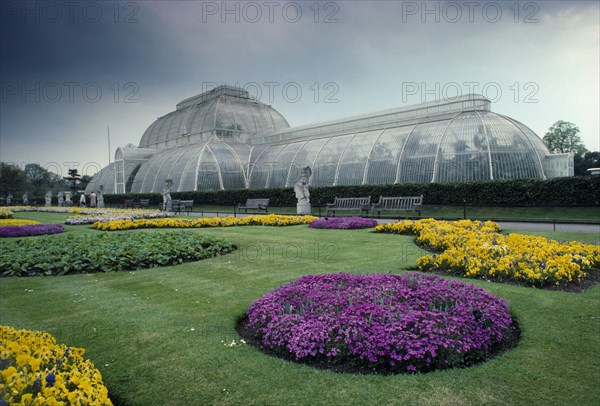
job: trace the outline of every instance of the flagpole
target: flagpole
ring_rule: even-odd
[[[109,158],[108,162],[110,165],[111,161],[111,155],[110,138],[110,130],[108,125],[107,124],[107,128],[108,146],[108,156]]]

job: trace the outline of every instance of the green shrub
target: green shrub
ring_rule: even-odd
[[[376,202],[380,196],[413,196],[424,195],[424,205],[460,205],[464,203],[477,206],[542,207],[591,207],[600,206],[600,176],[589,177],[568,177],[545,180],[536,179],[504,180],[458,183],[438,183],[346,186],[316,187],[310,188],[312,207],[324,206],[334,201],[334,197],[349,197],[372,196],[372,200]],[[214,191],[203,192],[197,191],[171,193],[172,199],[194,200],[196,204],[227,206],[233,207],[249,198],[270,198],[270,206],[279,207],[294,207],[297,202],[292,188],[281,188],[277,189],[261,189]],[[162,196],[157,193],[137,194],[105,195],[105,202],[112,204],[122,204],[124,199],[150,199],[151,205],[162,203]]]
[[[3,243],[3,249],[0,255],[0,270],[3,276],[61,275],[73,273],[124,271],[161,266],[175,265],[180,263],[208,258],[234,251],[235,245],[223,238],[204,236],[194,232],[178,232],[106,234],[89,235],[85,234],[74,235],[50,236],[26,239],[13,239]]]

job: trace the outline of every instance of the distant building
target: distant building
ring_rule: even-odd
[[[103,184],[105,193],[134,193],[161,192],[167,179],[173,180],[172,191],[196,191],[293,187],[305,165],[312,167],[311,186],[473,181],[530,178],[542,179],[573,175],[573,157],[568,154],[551,154],[543,142],[532,130],[512,118],[491,112],[489,100],[480,95],[467,95],[448,100],[430,102],[306,126],[291,128],[285,118],[273,108],[254,99],[244,90],[228,86],[221,86],[180,102],[174,111],[158,118],[144,133],[137,147],[131,144],[116,150],[115,161],[96,174],[86,189],[86,194]]]

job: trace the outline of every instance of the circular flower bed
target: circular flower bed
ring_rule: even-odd
[[[308,275],[272,291],[252,304],[238,326],[238,331],[250,343],[269,353],[289,359],[339,371],[389,373],[425,371],[465,366],[485,360],[514,345],[518,338],[518,329],[510,314],[506,302],[473,285],[447,280],[437,276],[408,273],[401,276],[386,274],[359,275],[341,274]]]
[[[377,221],[373,219],[369,219],[360,217],[325,217],[311,222],[309,225],[310,228],[331,229],[359,229],[375,227],[377,225]]]

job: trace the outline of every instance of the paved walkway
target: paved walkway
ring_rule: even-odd
[[[597,233],[600,237],[600,224],[589,224],[567,223],[557,223],[523,222],[506,222],[498,221],[498,223],[502,229],[515,229],[522,230],[545,231],[567,231]]]
[[[596,233],[600,236],[600,224],[559,223],[546,222],[506,221],[496,221],[502,229],[526,230],[537,231],[568,231],[579,232]],[[216,217],[214,216],[224,217],[232,215],[230,212],[203,212],[203,217]],[[399,221],[396,219],[377,219],[379,224],[394,222]],[[237,217],[244,217],[253,214],[237,213]],[[198,216],[202,215],[198,212],[193,212],[189,215]]]

